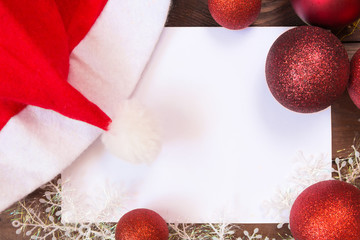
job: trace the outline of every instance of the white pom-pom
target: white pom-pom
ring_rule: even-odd
[[[102,140],[107,149],[116,156],[124,160],[134,163],[150,163],[154,161],[158,155],[161,149],[161,137],[159,126],[152,115],[150,113],[145,107],[135,100],[126,100],[120,104],[120,108],[109,127],[109,130],[102,135]]]

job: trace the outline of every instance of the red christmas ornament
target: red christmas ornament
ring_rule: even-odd
[[[309,26],[302,26],[290,30],[281,35],[273,44],[268,54],[266,62],[266,79],[270,90],[274,97],[284,106],[289,109],[297,112],[308,113],[319,111],[328,107],[343,93],[347,86],[350,72],[350,65],[347,53],[342,44],[333,34],[321,28]]]
[[[209,10],[212,16],[217,23],[226,28],[234,30],[237,30],[245,28],[252,24],[257,18],[260,12],[261,8],[261,0],[208,0],[208,4]]]
[[[125,214],[119,221],[116,228],[115,239],[118,240],[168,240],[169,233],[167,224],[161,216],[155,212],[151,210],[147,209],[135,209]]]
[[[297,240],[360,240],[360,190],[353,186],[344,182],[334,180],[330,180],[317,183],[304,190],[297,198],[292,207],[290,214],[290,226],[293,237]]]
[[[307,23],[313,25],[329,28],[345,26],[352,23],[360,17],[360,0],[291,0],[292,5],[295,11],[300,18]]]
[[[351,61],[351,68],[350,79],[348,87],[348,92],[350,97],[355,105],[359,108],[360,108],[360,50],[358,50],[354,55]]]

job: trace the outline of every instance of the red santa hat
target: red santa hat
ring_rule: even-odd
[[[87,33],[106,4],[107,0],[91,1],[58,0],[52,1],[36,1],[4,0],[0,12],[4,20],[0,27],[2,32],[0,54],[0,69],[2,76],[0,90],[1,103],[0,107],[0,129],[4,126],[9,119],[28,105],[36,106],[55,111],[67,117],[85,122],[107,131],[112,121],[110,117],[67,82],[69,70],[69,56],[71,52]],[[104,138],[106,143],[110,146],[114,153],[131,161],[143,161],[142,158],[155,157],[154,153],[141,156],[135,152],[144,148],[135,143],[130,139],[139,139],[140,145],[143,140],[150,149],[158,151],[158,139],[156,135],[142,134],[145,138],[151,135],[151,139],[139,138],[138,128],[144,124],[139,122],[145,110],[134,104],[122,105],[125,111],[121,111],[119,123],[113,124],[116,129],[111,132],[109,136]],[[149,133],[146,129],[155,129],[150,122],[149,118],[145,117],[146,121],[145,133]],[[128,151],[132,149],[131,143],[136,145],[133,153],[138,156],[135,160]],[[132,127],[130,119],[138,127]]]
[[[110,110],[104,110],[84,96],[90,94],[93,89],[89,92],[81,92],[68,82],[69,72],[69,61],[70,55],[74,49],[87,34],[109,1],[105,0],[36,0],[32,1],[22,0],[2,0],[0,4],[0,14],[1,18],[0,27],[1,34],[0,39],[0,128],[6,131],[0,133],[0,142],[6,142],[4,134],[10,134],[6,126],[29,105],[54,111],[66,117],[84,122],[106,131],[107,135],[103,137],[104,141],[114,153],[123,159],[135,162],[148,162],[154,159],[159,151],[160,147],[159,135],[153,119],[139,103],[124,100],[118,103],[121,111]],[[154,45],[160,33],[166,17],[169,0],[160,0],[158,5],[147,6],[139,1],[119,1],[113,0],[111,4],[129,8],[145,8],[152,9],[155,15],[161,13],[161,17],[156,22],[156,30],[150,34],[152,39],[146,48],[150,50]],[[46,181],[56,172],[52,169],[49,174],[29,185],[2,203],[0,198],[0,210],[10,202],[23,196]],[[17,164],[21,161],[22,157],[14,156],[13,150],[10,155],[0,148],[0,155],[7,159],[14,157]],[[0,165],[11,171],[15,166],[9,166],[9,160],[0,161]],[[0,189],[6,199],[6,189]],[[57,174],[66,166],[60,165]],[[128,8],[118,14],[125,14]],[[8,128],[17,129],[13,124]],[[77,85],[87,85],[83,81]],[[0,179],[5,178],[0,171]],[[143,57],[148,58],[151,51]],[[141,74],[140,67],[135,70]],[[27,131],[30,135],[33,131]]]
[[[0,26],[1,32],[0,65],[1,77],[0,95],[1,99],[0,106],[0,129],[4,127],[9,120],[27,105],[32,105],[56,111],[68,117],[86,122],[106,130],[110,122],[110,118],[94,104],[89,101],[79,92],[72,87],[67,81],[69,70],[69,55],[74,48],[86,34],[101,12],[107,1],[76,1],[70,0],[38,1],[5,0],[0,3],[0,14],[3,18]],[[82,10],[81,15],[76,12]],[[90,4],[82,6],[85,2]]]

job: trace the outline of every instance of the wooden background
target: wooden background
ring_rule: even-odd
[[[354,138],[359,134],[360,126],[360,112],[351,101],[346,92],[341,98],[332,105],[332,155],[333,159],[346,156],[351,150],[351,146],[354,142]],[[212,19],[207,7],[207,0],[173,0],[166,25],[170,27],[187,27],[218,26],[218,24]],[[253,26],[298,26],[304,24],[295,14],[290,4],[289,0],[263,0],[261,13]],[[4,212],[0,216],[0,240],[16,240],[29,239],[29,237],[25,237],[21,235],[16,235],[15,230],[10,223],[8,213]],[[255,225],[240,225],[240,227],[248,229],[250,232],[254,227],[259,227],[264,235],[271,237],[278,237],[278,231],[282,234],[287,233],[286,229],[277,230],[275,224],[259,224]],[[357,29],[354,34],[343,39],[344,45],[351,57],[360,46],[360,30]],[[341,38],[351,31],[350,27],[342,29],[336,29],[332,32]],[[38,196],[40,191],[35,191],[28,199]]]

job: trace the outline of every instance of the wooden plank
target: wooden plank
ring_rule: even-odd
[[[166,25],[167,26],[177,27],[204,26],[219,26],[212,18],[210,13],[208,9],[207,0],[173,0]],[[252,26],[296,26],[304,24],[296,15],[291,6],[289,0],[263,0],[261,12],[257,20]]]
[[[344,43],[345,49],[347,50],[349,57],[350,60],[352,57],[359,48],[360,50],[360,42],[354,42],[352,43]]]
[[[9,214],[6,212],[4,212],[0,214],[0,239],[3,240],[7,240],[26,239],[22,235],[17,235],[16,232],[16,228],[14,228],[11,224]]]
[[[358,138],[360,138],[360,111],[352,102],[350,98],[346,92],[341,98],[332,105],[332,155],[333,159],[338,158],[336,157],[342,158],[348,156],[352,152],[351,147],[354,143],[355,145],[359,144],[353,141]],[[356,43],[344,43],[345,49],[347,50],[350,60],[354,54],[360,47],[360,42]]]
[[[332,105],[332,156],[334,160],[337,157],[341,158],[348,156],[352,152],[351,147],[354,143],[355,145],[354,139],[360,137],[360,111],[352,102],[350,98],[346,92],[341,98]]]
[[[213,19],[208,9],[207,0],[173,0],[173,1],[166,24],[166,26],[177,27],[215,26],[219,26]],[[252,26],[295,26],[306,25],[295,13],[291,5],[289,0],[263,0],[262,5],[261,12],[258,18]],[[360,29],[356,29],[351,35],[350,33],[354,30],[354,26],[349,26],[333,30],[331,31],[345,42],[355,42],[360,40]],[[345,37],[346,35],[350,36]]]
[[[297,16],[292,7],[289,0],[263,0],[262,3],[261,13],[256,21],[252,26],[294,26],[305,25],[303,21]]]

